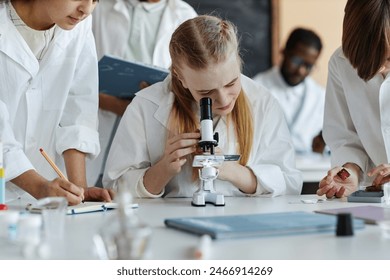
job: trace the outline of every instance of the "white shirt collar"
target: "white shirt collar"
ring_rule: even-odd
[[[129,3],[134,7],[139,6],[143,7],[145,11],[149,12],[153,12],[162,8],[165,7],[167,0],[160,0],[159,2],[153,3],[145,2],[141,2],[137,0],[128,0]]]

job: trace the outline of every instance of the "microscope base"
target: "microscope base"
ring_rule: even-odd
[[[193,197],[192,202],[191,204],[194,206],[206,206],[206,203],[210,203],[215,205],[216,206],[225,206],[224,198],[224,194],[205,192],[201,192],[203,193],[194,193]]]

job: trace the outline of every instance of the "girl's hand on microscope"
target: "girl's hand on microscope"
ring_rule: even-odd
[[[195,132],[193,133],[185,133],[173,136],[168,139],[162,159],[158,162],[162,164],[160,166],[165,166],[167,170],[165,171],[169,174],[174,175],[180,172],[182,166],[187,162],[186,156],[187,156],[193,153],[197,150],[197,146],[200,137],[200,133]]]
[[[164,153],[161,159],[156,164],[151,166],[144,174],[143,182],[146,189],[149,193],[157,195],[161,193],[168,182],[177,174],[181,171],[182,167],[187,161],[186,157],[196,151],[200,135],[200,134],[196,132],[194,133],[187,133],[171,136],[167,140]]]

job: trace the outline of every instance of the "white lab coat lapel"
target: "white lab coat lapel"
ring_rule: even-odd
[[[307,115],[302,112],[307,112],[313,109],[312,99],[308,95],[309,90],[308,85],[306,82],[303,86],[304,86],[304,92],[301,101],[299,109],[297,109],[296,114],[297,114],[295,118],[291,124],[291,131],[295,131],[300,130],[304,128],[307,121]]]
[[[155,94],[147,94],[155,88],[153,87],[149,87],[144,90],[140,92],[143,98],[148,99],[159,106],[154,114],[154,118],[166,128],[168,128],[168,123],[170,114],[174,100],[174,95],[170,92],[169,85],[171,79],[169,75],[163,82],[163,86],[164,88],[162,93],[157,95]]]
[[[45,67],[49,62],[56,61],[56,58],[61,55],[71,41],[74,36],[74,32],[69,32],[57,27],[55,30],[53,41],[50,45],[48,50],[41,61],[40,65],[41,69]]]
[[[176,1],[167,1],[167,6],[164,11],[162,17],[158,32],[157,31],[156,45],[154,49],[153,56],[153,64],[162,66],[163,64],[167,68],[170,64],[170,58],[167,54],[168,47],[172,33],[175,29],[177,25],[176,22],[179,17],[176,12]]]
[[[161,41],[161,37],[162,38],[168,34],[172,34],[172,30],[175,30],[176,23],[178,16],[175,11],[175,5],[176,5],[175,1],[168,1],[165,9],[162,16],[161,22],[157,35],[157,42]]]
[[[306,150],[311,147],[312,140],[321,129],[321,126],[323,122],[323,107],[320,107],[319,104],[324,104],[324,99],[325,95],[321,96],[320,93],[311,82],[309,77],[307,77],[304,82],[304,92],[301,101],[300,106],[296,113],[297,115],[295,119],[291,124],[290,131],[293,136],[294,144],[298,151]]]
[[[74,35],[74,32],[69,32],[56,27],[53,44],[50,44],[49,49],[40,64],[25,41],[11,21],[6,19],[0,23],[0,50],[6,54],[30,73],[31,77],[35,77],[41,67],[42,69],[47,63],[48,56],[50,57],[50,61],[55,61],[58,56],[64,51]],[[16,45],[15,42],[21,42]]]
[[[3,52],[22,67],[33,77],[38,73],[39,69],[39,64],[34,55],[16,28],[6,15],[2,15],[0,18],[5,20],[0,21],[0,52]],[[3,13],[6,13],[6,9],[3,9]],[[15,42],[19,42],[16,45]]]
[[[93,19],[93,30],[97,46],[98,56],[99,60],[104,54],[110,54],[116,56],[123,57],[125,53],[125,49],[128,43],[127,42],[129,38],[130,30],[130,19],[127,5],[124,0],[117,0],[113,5],[111,1],[105,2],[101,1],[94,10],[93,17],[97,19],[98,25]],[[110,37],[110,41],[106,39]],[[115,44],[111,43],[115,41]]]
[[[117,0],[115,5],[113,7],[114,10],[116,11],[127,20],[128,26],[130,26],[130,21],[129,17],[128,8],[124,0]]]

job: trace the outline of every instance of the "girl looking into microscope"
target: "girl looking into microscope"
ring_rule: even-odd
[[[235,27],[232,23],[213,16],[198,16],[181,24],[172,35],[169,48],[172,61],[171,73],[164,81],[155,84],[139,92],[127,109],[120,123],[109,154],[104,174],[103,183],[106,188],[130,188],[134,197],[191,197],[198,188],[197,170],[191,166],[194,154],[198,152],[197,146],[200,138],[199,102],[202,97],[209,97],[212,101],[214,131],[219,133],[218,153],[226,154],[241,154],[240,161],[225,161],[219,168],[219,174],[214,183],[215,190],[227,196],[237,196],[254,195],[275,196],[285,194],[300,194],[302,182],[301,173],[295,169],[294,152],[289,133],[280,107],[267,91],[242,74],[238,40]]]

